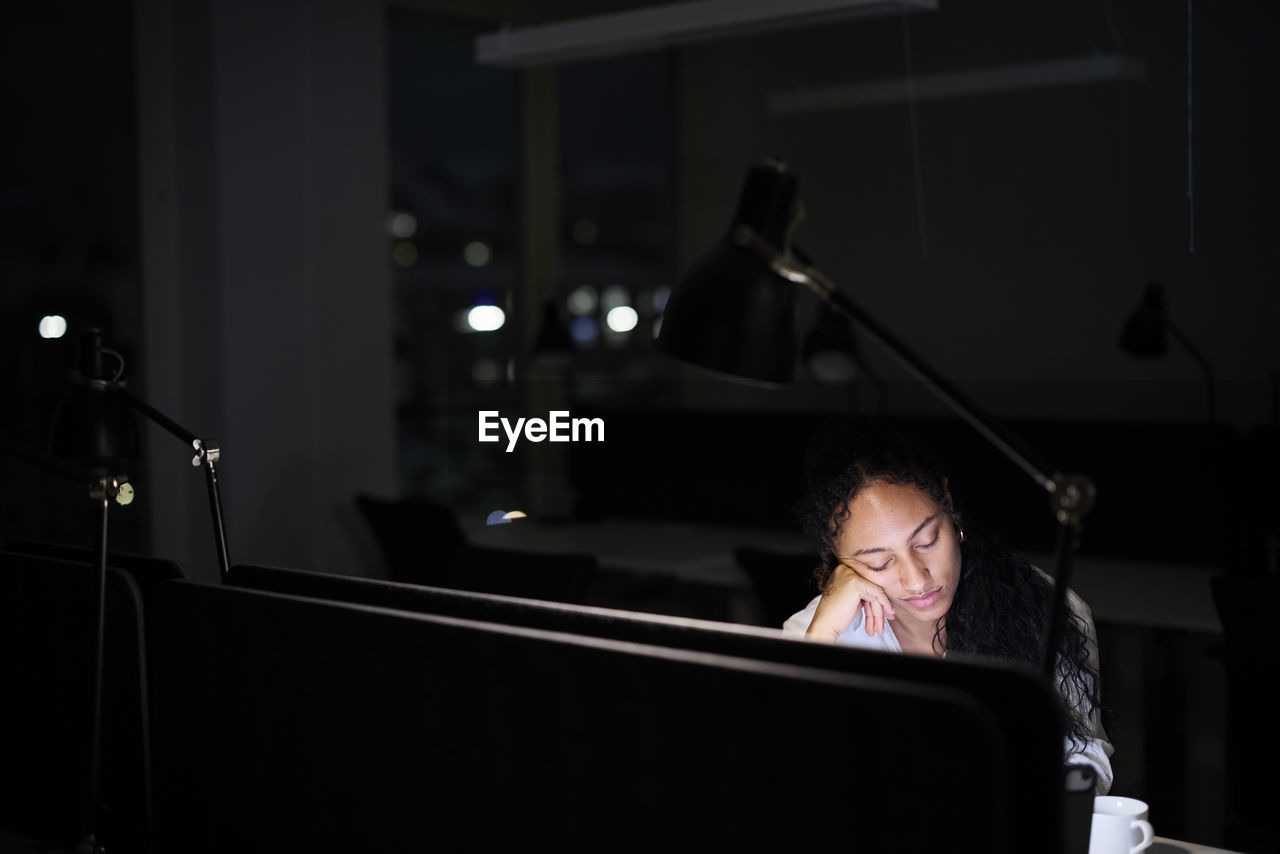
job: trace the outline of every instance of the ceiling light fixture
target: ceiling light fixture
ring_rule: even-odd
[[[1145,62],[1122,54],[1063,59],[940,73],[915,75],[911,81],[900,78],[889,78],[791,91],[775,92],[768,97],[767,112],[774,117],[896,103],[911,99],[917,101],[1061,86],[1117,81],[1145,82],[1146,76]]]
[[[938,0],[688,0],[540,25],[503,29],[476,37],[476,62],[481,65],[528,66],[631,53],[689,43],[852,18],[937,10]]]

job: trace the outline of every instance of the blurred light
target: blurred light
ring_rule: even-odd
[[[496,383],[501,375],[501,369],[495,359],[483,358],[473,362],[471,372],[473,381],[482,386],[490,386]]]
[[[567,300],[567,307],[571,314],[579,316],[591,314],[596,310],[598,303],[597,293],[594,288],[587,286],[580,286],[571,292]]]
[[[620,333],[629,332],[635,328],[638,322],[638,314],[632,306],[622,305],[610,309],[606,317],[606,323],[612,331]]]
[[[660,316],[654,320],[652,327],[652,334],[655,339],[657,338],[660,332],[662,324],[662,317]]]
[[[586,316],[578,316],[570,323],[570,334],[574,341],[584,345],[592,344],[599,338],[599,327],[594,318]]]
[[[598,226],[592,221],[585,218],[574,223],[572,230],[572,234],[575,241],[582,245],[589,245],[595,242],[598,236],[599,232]]]
[[[405,212],[396,212],[389,217],[388,226],[390,232],[394,237],[405,239],[412,237],[417,232],[417,220],[412,214]]]
[[[61,315],[48,315],[41,319],[39,325],[39,333],[42,338],[49,339],[55,339],[63,337],[67,330],[67,321]]]
[[[467,312],[467,323],[472,330],[480,332],[494,331],[501,328],[505,322],[505,314],[502,309],[494,305],[476,305]]]
[[[834,385],[849,385],[860,375],[860,358],[856,341],[851,327],[847,320],[828,309],[823,308],[804,338],[800,350],[800,360],[811,377],[819,382]]]
[[[607,312],[616,307],[629,305],[631,301],[630,295],[627,289],[619,285],[612,285],[605,289],[601,297],[601,305],[603,310]]]
[[[395,263],[402,267],[409,267],[414,265],[418,258],[418,251],[415,245],[408,241],[401,241],[396,243],[392,250],[392,257]]]
[[[652,296],[652,305],[654,312],[660,314],[664,312],[672,291],[671,286],[663,285],[656,288]]]
[[[859,366],[852,354],[836,350],[815,351],[809,358],[806,365],[813,377],[820,382],[836,385],[848,384],[858,378]]]
[[[482,241],[474,241],[467,244],[464,250],[464,258],[466,263],[474,267],[482,267],[489,263],[492,257],[492,252],[490,247]]]
[[[486,522],[487,526],[504,524],[508,524],[514,519],[520,519],[527,518],[526,514],[520,510],[512,511],[494,510],[487,515]]]

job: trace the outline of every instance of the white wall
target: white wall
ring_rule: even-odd
[[[231,561],[357,573],[368,571],[373,556],[350,499],[359,490],[392,496],[397,490],[391,359],[391,291],[384,226],[388,205],[383,4],[378,0],[138,0],[137,37],[146,345],[145,398],[198,435],[216,438],[222,447],[222,496]],[[217,577],[204,479],[188,465],[189,453],[170,437],[149,428],[150,502],[155,554],[178,557],[197,578]]]

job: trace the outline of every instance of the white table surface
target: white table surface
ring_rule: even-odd
[[[1145,854],[1238,854],[1225,849],[1193,843],[1174,840],[1156,836],[1151,847],[1146,850]]]
[[[1226,570],[1218,567],[1078,556],[1073,559],[1069,586],[1089,604],[1096,621],[1155,628],[1170,628],[1221,635],[1222,629],[1212,596],[1210,579]],[[1046,571],[1055,572],[1057,559],[1055,555],[1027,553],[1028,559]]]

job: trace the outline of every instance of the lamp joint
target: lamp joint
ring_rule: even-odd
[[[200,467],[206,460],[211,464],[218,462],[220,457],[220,450],[217,446],[216,440],[208,439],[209,440],[194,439],[192,444],[196,451],[191,463],[193,467]]]
[[[94,479],[89,485],[90,497],[95,501],[105,502],[113,499],[122,506],[129,505],[133,501],[134,491],[126,476],[120,475],[114,475],[104,469],[94,469]]]
[[[1059,472],[1054,474],[1051,480],[1052,487],[1050,491],[1051,503],[1056,519],[1060,524],[1078,526],[1093,506],[1096,496],[1096,487],[1091,479],[1081,474],[1073,474],[1067,475]]]

